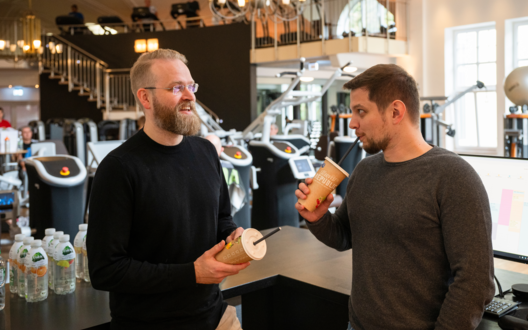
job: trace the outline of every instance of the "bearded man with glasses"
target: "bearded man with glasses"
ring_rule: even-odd
[[[99,166],[94,180],[90,201],[90,230],[87,237],[87,246],[91,281],[94,289],[110,291],[111,329],[157,329],[230,330],[241,329],[235,310],[224,302],[218,284],[226,277],[245,269],[249,264],[229,265],[218,262],[213,258],[226,244],[241,235],[243,228],[237,228],[231,217],[229,195],[215,147],[208,141],[195,136],[201,125],[195,107],[195,94],[199,87],[193,80],[183,55],[173,50],[162,49],[141,55],[131,70],[131,86],[137,102],[143,109],[146,120],[144,128],[108,155]]]

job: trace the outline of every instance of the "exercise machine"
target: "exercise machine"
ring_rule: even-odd
[[[305,58],[300,58],[300,71],[282,72],[277,76],[294,76],[285,92],[267,106],[263,113],[242,132],[242,139],[249,140],[249,150],[253,156],[254,164],[258,169],[257,176],[260,188],[253,193],[252,227],[260,230],[285,225],[299,227],[299,216],[294,206],[297,200],[295,194],[298,184],[298,180],[294,175],[289,160],[301,156],[301,152],[288,138],[292,138],[292,135],[270,137],[270,127],[275,121],[276,116],[281,115],[284,108],[316,101],[322,97],[337,77],[343,75],[343,68],[337,69],[334,73],[325,83],[320,92],[310,92],[295,90],[305,72]],[[308,149],[310,142],[307,138],[308,144],[306,148]]]
[[[504,153],[506,157],[519,158],[528,158],[528,67],[518,67],[509,74],[505,80],[504,85],[504,90],[507,97],[515,105],[509,108],[510,113],[505,115],[504,120]]]
[[[83,223],[84,205],[84,187],[86,179],[86,172],[85,165],[76,157],[64,155],[58,156],[32,157],[26,159],[26,166],[29,183],[30,222],[36,230],[35,238],[44,238],[44,232],[46,228],[55,228],[71,235],[78,231],[78,225]]]
[[[420,101],[429,101],[430,103],[425,103],[423,107],[423,114],[420,115],[420,128],[424,138],[427,143],[441,147],[443,147],[440,127],[444,127],[447,136],[455,137],[456,131],[453,124],[448,123],[441,119],[441,115],[446,108],[460,99],[466,94],[476,89],[481,89],[485,87],[484,83],[477,81],[476,84],[457,94],[452,97],[437,96],[435,97],[420,97]],[[447,101],[443,105],[439,105],[436,101]]]
[[[231,183],[232,173],[231,169],[237,170],[238,185],[244,190],[245,194],[243,206],[236,211],[233,216],[233,221],[239,226],[246,228],[252,227],[251,220],[251,207],[250,203],[251,193],[251,189],[257,189],[258,185],[256,181],[256,171],[253,165],[253,158],[251,154],[247,149],[244,142],[241,138],[241,133],[234,130],[226,131],[220,126],[221,120],[214,112],[198,100],[196,102],[196,109],[202,123],[200,133],[204,137],[210,134],[214,134],[220,138],[222,142],[224,150],[220,156],[223,167],[228,169],[228,182]],[[231,199],[238,199],[238,197],[233,195]],[[226,161],[229,165],[225,165]],[[233,194],[230,190],[230,195]]]

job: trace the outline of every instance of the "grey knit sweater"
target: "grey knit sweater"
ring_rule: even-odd
[[[388,329],[453,329],[460,330],[476,328],[480,322],[485,305],[490,302],[494,294],[490,207],[487,195],[481,180],[471,166],[455,154],[440,148],[435,147],[420,157],[402,163],[387,163],[382,153],[366,158],[356,167],[349,181],[345,200],[334,215],[328,213],[319,221],[308,224],[308,228],[320,241],[337,250],[344,251],[352,248],[353,266],[352,292],[349,302],[349,318],[355,330]]]

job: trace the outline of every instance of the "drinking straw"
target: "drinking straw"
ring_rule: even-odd
[[[354,147],[358,142],[359,141],[359,137],[357,137],[357,138],[341,159],[338,164],[338,166],[341,166],[342,163]]]
[[[264,236],[258,240],[253,243],[255,245],[270,237],[271,236],[281,230],[281,229],[279,226],[278,228]]]

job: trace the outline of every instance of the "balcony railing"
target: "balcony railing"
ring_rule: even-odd
[[[76,34],[90,33],[107,34],[161,31],[194,28],[205,28],[211,26],[240,22],[253,23],[254,27],[252,35],[252,48],[261,48],[297,44],[306,42],[357,37],[370,37],[400,40],[407,40],[407,23],[406,19],[407,5],[406,0],[306,0],[301,15],[291,21],[283,21],[272,15],[265,16],[258,13],[234,20],[226,20],[215,17],[208,8],[202,8],[200,17],[192,18],[187,18],[180,16],[176,19],[147,22],[131,22],[102,24],[72,25],[65,25],[61,26],[63,33]]]

